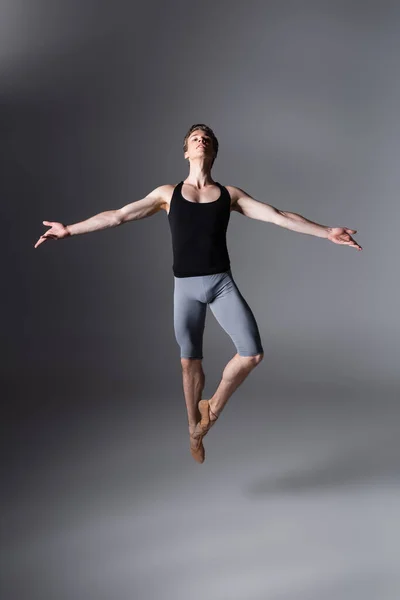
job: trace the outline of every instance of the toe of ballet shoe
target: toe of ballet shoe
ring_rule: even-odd
[[[190,447],[190,451],[193,458],[199,463],[203,463],[205,459],[205,452],[204,447],[202,443],[200,443],[200,445],[196,448]]]

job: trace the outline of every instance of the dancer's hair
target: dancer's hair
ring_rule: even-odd
[[[183,147],[183,151],[185,152],[187,151],[188,139],[193,131],[197,130],[201,130],[208,134],[212,140],[213,147],[215,154],[212,164],[212,166],[218,153],[219,145],[218,140],[211,128],[204,124],[195,124],[190,127],[184,138]]]

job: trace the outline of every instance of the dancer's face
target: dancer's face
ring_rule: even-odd
[[[187,150],[184,155],[186,159],[192,159],[196,158],[205,157],[214,158],[214,151],[212,139],[210,137],[207,133],[201,130],[194,130],[190,135],[187,141]]]

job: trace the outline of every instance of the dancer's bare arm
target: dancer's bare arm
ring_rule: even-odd
[[[44,242],[50,239],[61,239],[75,235],[83,234],[108,228],[115,227],[127,222],[146,218],[155,214],[162,209],[163,209],[168,200],[168,195],[174,187],[170,185],[165,185],[157,188],[151,192],[144,198],[128,204],[119,209],[106,211],[98,214],[86,220],[70,225],[64,225],[58,222],[43,221],[43,224],[51,227],[39,239],[35,245],[35,249]]]
[[[299,214],[280,210],[266,203],[256,200],[241,189],[233,186],[226,186],[232,198],[232,209],[250,218],[267,222],[270,222],[293,231],[324,238],[335,243],[340,244],[348,245],[362,251],[361,246],[351,237],[350,233],[356,233],[356,230],[343,227],[329,227],[309,220]]]

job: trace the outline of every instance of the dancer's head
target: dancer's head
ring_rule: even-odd
[[[193,124],[184,137],[183,147],[185,159],[195,158],[198,156],[208,155],[212,159],[211,168],[218,153],[219,143],[212,129],[204,124]]]

